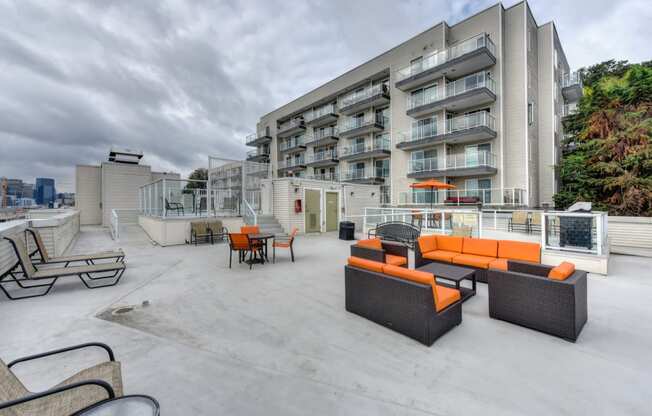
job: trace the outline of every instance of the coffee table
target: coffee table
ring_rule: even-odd
[[[159,403],[153,397],[142,395],[128,395],[100,402],[76,413],[75,416],[88,416],[92,415],[99,416],[159,416],[160,412]]]
[[[437,283],[445,286],[454,288],[460,291],[462,303],[476,294],[476,278],[474,269],[449,264],[434,262],[432,262],[425,265],[418,267],[417,270],[423,271],[434,274],[437,280],[443,279],[452,282],[452,284],[444,283]],[[467,279],[472,281],[472,288],[464,287],[460,285],[461,281]]]

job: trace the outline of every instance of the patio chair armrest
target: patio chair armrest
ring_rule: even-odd
[[[552,268],[552,266],[529,262],[523,261],[512,260],[508,260],[508,270],[510,271],[523,273],[537,276],[546,277]]]
[[[62,353],[86,348],[91,347],[98,347],[103,349],[107,352],[110,361],[115,361],[115,357],[113,352],[111,348],[107,345],[103,343],[91,342],[67,347],[46,352],[29,356],[23,357],[12,361],[6,366],[9,368],[19,363],[29,361],[46,357]]]
[[[0,409],[8,408],[56,394],[86,386],[97,386],[102,388],[108,393],[108,399],[114,399],[116,396],[114,390],[108,382],[97,379],[90,379],[92,380],[87,380],[53,388],[45,391],[28,395],[18,399],[0,403]]]

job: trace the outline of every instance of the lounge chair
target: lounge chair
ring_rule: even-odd
[[[191,227],[190,244],[194,244],[196,245],[201,241],[209,242],[213,245],[213,234],[206,221],[192,221],[190,225]]]
[[[535,231],[540,232],[541,230],[541,223],[542,217],[541,212],[533,212],[531,213],[530,226],[530,232],[534,232]]]
[[[508,232],[511,232],[518,228],[522,228],[524,232],[529,233],[530,231],[530,224],[528,215],[528,211],[513,211],[511,217],[508,222]]]
[[[291,256],[291,261],[294,262],[293,242],[298,231],[298,227],[293,227],[292,231],[289,235],[285,235],[275,236],[272,244],[273,250],[273,263],[275,263],[275,256],[276,248],[289,248]]]
[[[184,210],[183,204],[182,204],[178,202],[169,202],[167,198],[165,198],[165,203],[167,212],[168,211],[175,211],[179,216],[179,210],[181,213],[181,215],[185,215]]]
[[[13,247],[17,260],[16,264],[0,276],[0,288],[10,300],[22,299],[47,295],[58,279],[62,277],[77,276],[84,284],[89,289],[112,286],[118,283],[127,266],[122,262],[116,262],[57,268],[45,268],[38,270],[31,260],[23,240],[16,236],[5,236],[4,238],[10,242]],[[29,291],[27,295],[13,296],[7,288],[13,284],[17,285],[21,291]],[[88,284],[92,281],[98,281],[110,279],[110,283],[100,284]],[[32,294],[35,288],[45,288],[36,294]]]
[[[100,260],[108,260],[115,259],[116,263],[123,261],[125,255],[122,250],[100,252],[88,254],[57,257],[50,257],[44,243],[38,230],[31,228],[27,228],[25,232],[30,233],[37,248],[29,254],[33,264],[50,264],[65,263],[64,267],[67,267],[71,263],[83,262],[87,264],[95,264],[95,261]],[[39,256],[35,258],[37,252]]]
[[[0,415],[7,416],[29,416],[33,415],[52,416],[68,416],[94,404],[107,399],[111,399],[123,396],[123,387],[120,362],[116,361],[113,352],[107,345],[100,343],[86,343],[17,359],[7,364],[0,360]],[[37,393],[30,392],[11,370],[17,364],[80,349],[98,347],[103,349],[107,352],[109,360],[81,371],[52,388],[48,390]]]

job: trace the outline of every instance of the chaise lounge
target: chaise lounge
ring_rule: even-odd
[[[419,238],[415,247],[415,268],[431,262],[449,263],[472,268],[476,271],[476,280],[482,282],[487,283],[487,270],[492,269],[507,270],[507,260],[513,260],[540,263],[540,244],[534,243],[506,240],[498,240],[440,235],[427,235]]]
[[[100,252],[88,254],[56,257],[50,257],[40,234],[39,231],[33,228],[27,228],[26,231],[32,238],[37,248],[29,254],[33,264],[56,264],[65,263],[64,267],[66,267],[72,263],[83,262],[87,264],[95,264],[96,261],[101,260],[110,260],[115,259],[115,263],[123,261],[125,255],[122,250]],[[38,254],[38,257],[34,257]]]
[[[460,291],[437,285],[433,274],[356,257],[349,257],[345,270],[345,288],[346,310],[414,339],[429,347],[437,339],[462,322],[462,305]]]

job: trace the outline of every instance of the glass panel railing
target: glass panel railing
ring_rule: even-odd
[[[562,116],[566,117],[575,114],[579,109],[578,103],[574,102],[569,104],[564,104],[562,108]]]
[[[305,145],[305,136],[297,136],[299,137],[295,137],[282,141],[280,145],[280,150],[283,151]]]
[[[325,115],[332,114],[336,114],[336,109],[334,104],[329,104],[315,109],[306,115],[305,120],[306,122],[310,122],[321,117]]]
[[[495,162],[496,158],[494,154],[487,151],[467,151],[466,153],[452,154],[448,154],[446,157],[446,169],[452,169],[471,168],[484,166],[495,167]]]
[[[332,149],[332,150],[316,152],[308,156],[308,162],[317,162],[327,160],[333,160],[337,159],[337,151],[336,149]]]
[[[447,82],[446,87],[433,87],[425,89],[422,94],[413,94],[408,97],[407,108],[410,110],[421,106],[430,104],[480,88],[486,88],[495,93],[495,82],[490,76],[483,72],[479,72],[448,83]]]
[[[339,174],[336,172],[325,172],[327,173],[316,174],[305,177],[308,179],[320,180],[325,181],[330,181],[335,182],[339,181]]]
[[[373,139],[372,143],[357,143],[353,145],[342,148],[342,155],[352,155],[369,152],[386,150],[390,150],[391,143],[388,135],[383,135],[382,137],[378,137]]]
[[[346,172],[343,176],[343,180],[360,180],[365,179],[384,178],[388,178],[390,174],[389,168],[376,167],[371,169],[353,169]]]
[[[424,159],[414,159],[410,160],[408,165],[409,173],[417,173],[421,172],[434,171],[438,170],[438,158],[426,158]]]
[[[385,94],[389,94],[389,90],[385,84],[377,84],[377,85],[367,88],[361,91],[355,91],[344,96],[340,101],[339,108],[344,108],[352,105],[364,100],[378,95]]]
[[[296,127],[300,127],[304,126],[304,120],[302,119],[293,119],[291,120],[283,123],[279,125],[278,130],[280,132],[286,131],[292,129]]]
[[[279,162],[279,169],[296,167],[299,166],[305,165],[305,160],[303,154],[300,158],[296,158],[288,159]]]
[[[398,70],[396,74],[397,81],[400,81],[440,65],[483,47],[487,47],[492,54],[495,54],[495,46],[487,34],[483,33],[458,43],[442,51],[437,51],[425,56],[419,61],[411,64]]]
[[[386,126],[389,122],[389,118],[378,115],[374,117],[357,118],[353,118],[353,117],[346,119],[340,129],[341,132],[345,132],[359,128],[368,126],[377,125],[381,127]]]
[[[326,137],[337,137],[339,132],[338,128],[336,127],[330,127],[322,129],[316,130],[315,130],[311,141],[314,141],[322,139]]]
[[[261,149],[255,149],[257,150],[248,151],[247,153],[247,157],[265,156],[269,156],[270,153],[269,150]]]
[[[573,72],[569,73],[563,74],[562,79],[562,87],[564,88],[576,85],[582,86],[582,80],[579,72]]]
[[[484,126],[489,128],[495,131],[495,119],[491,114],[485,111],[480,111],[473,113],[467,114],[447,119],[446,122],[446,133],[451,133],[469,129]]]

